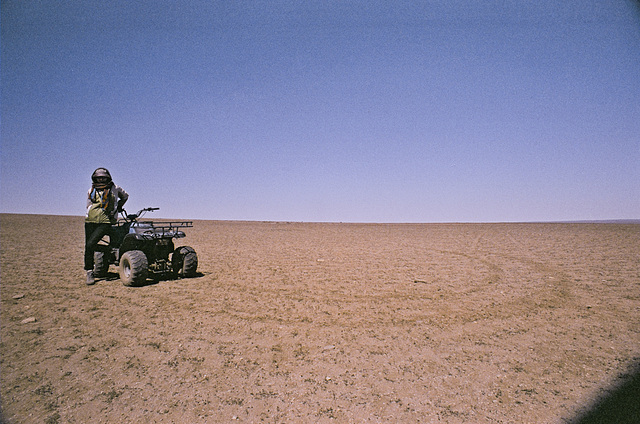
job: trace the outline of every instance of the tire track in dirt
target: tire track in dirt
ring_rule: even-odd
[[[3,410],[13,422],[365,422],[559,422],[628,362],[638,357],[640,339],[638,254],[637,227],[512,224],[478,225],[241,223],[196,221],[187,239],[198,250],[203,276],[192,280],[164,281],[138,289],[124,288],[119,281],[102,281],[87,289],[81,272],[82,234],[81,217],[2,217],[2,336],[0,340]],[[26,248],[34,255],[28,261],[16,254]],[[59,255],[50,255],[53,246],[41,240],[55,240]],[[72,228],[61,235],[54,228]],[[5,250],[5,240],[17,247]],[[32,315],[37,321],[20,324]]]

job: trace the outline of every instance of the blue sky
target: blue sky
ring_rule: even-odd
[[[159,217],[196,219],[373,222],[494,222],[640,218],[640,6],[632,0],[541,1],[153,1],[2,1],[0,212],[82,215],[92,170],[102,165],[110,169],[115,181],[130,193],[129,211],[148,206],[160,206]]]

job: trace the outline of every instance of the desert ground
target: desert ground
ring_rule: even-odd
[[[83,263],[83,217],[1,214],[1,396],[3,420],[8,423],[209,423],[226,422],[307,423],[412,422],[429,423],[574,423],[635,376],[640,357],[640,224],[541,223],[537,224],[367,224],[198,221],[177,244],[194,246],[199,256],[199,273],[195,278],[153,281],[136,288],[122,286],[112,266],[109,278],[86,287]],[[634,407],[621,403],[613,412]]]

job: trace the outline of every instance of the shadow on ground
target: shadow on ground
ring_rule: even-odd
[[[569,423],[574,424],[636,424],[640,423],[640,358],[628,371],[618,377],[619,381],[614,386],[601,396],[595,400],[594,404],[586,408],[586,411],[581,414]]]
[[[151,278],[147,279],[144,283],[137,286],[138,287],[143,287],[157,284],[162,281],[174,281],[179,280],[196,278],[203,277],[205,274],[201,272],[196,272],[194,276],[186,278],[180,277],[175,277],[168,275],[164,277],[158,278]],[[120,280],[120,275],[116,272],[109,272],[104,276],[97,278],[97,281],[113,281]]]

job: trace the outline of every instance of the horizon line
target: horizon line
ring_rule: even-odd
[[[185,220],[200,221],[237,222],[270,223],[287,223],[330,224],[389,224],[393,225],[404,224],[555,224],[640,224],[640,218],[593,219],[595,220],[586,219],[570,220],[542,220],[520,221],[419,221],[389,221],[385,222],[379,221],[309,221],[287,220],[279,220],[241,219],[217,219],[195,218],[186,218]],[[8,212],[0,212],[0,215],[21,215],[44,216],[83,217],[85,215],[63,214],[30,213]],[[185,219],[181,218],[154,217],[146,219],[160,219],[164,220],[175,219]]]

